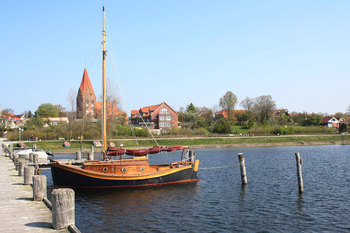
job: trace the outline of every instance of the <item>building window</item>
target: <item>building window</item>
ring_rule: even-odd
[[[166,116],[166,121],[171,121],[171,116]]]
[[[167,108],[163,108],[160,112],[160,114],[168,114],[168,109]]]
[[[171,127],[171,124],[170,123],[166,123],[166,127]]]
[[[163,121],[164,121],[164,116],[160,116],[160,120]]]
[[[159,127],[164,127],[164,123],[162,121],[160,124],[159,122]]]
[[[87,102],[86,107],[89,107],[89,104]]]
[[[86,114],[90,113],[89,112],[89,110],[86,110]]]

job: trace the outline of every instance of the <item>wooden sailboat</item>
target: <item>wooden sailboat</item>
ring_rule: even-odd
[[[106,56],[105,39],[106,35],[105,30],[105,12],[103,6],[103,57],[102,61],[103,93],[102,119],[103,149],[103,161],[87,161],[81,166],[68,165],[53,161],[51,168],[53,181],[55,188],[63,187],[80,188],[132,188],[173,184],[177,183],[198,182],[197,172],[199,164],[199,160],[195,160],[195,153],[190,150],[188,146],[182,146],[164,147],[157,146],[147,149],[135,149],[113,148],[107,148],[106,127],[106,87],[105,70]],[[165,151],[169,152],[182,149],[182,153],[180,161],[169,163],[171,164],[161,164],[151,165],[148,158],[149,155]],[[125,158],[124,155],[127,155],[131,158]]]

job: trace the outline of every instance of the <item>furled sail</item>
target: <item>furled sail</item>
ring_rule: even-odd
[[[190,147],[186,146],[169,146],[171,147],[165,146],[154,146],[154,147],[146,149],[131,149],[117,148],[113,148],[109,147],[106,152],[107,155],[112,156],[118,156],[126,154],[126,155],[137,156],[145,156],[149,154],[154,154],[159,153],[163,151],[171,152],[173,151],[187,149]]]

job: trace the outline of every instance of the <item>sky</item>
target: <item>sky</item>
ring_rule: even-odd
[[[350,103],[350,1],[330,0],[241,1],[227,0],[186,0],[166,1],[162,0],[104,1],[2,1],[0,6],[0,109],[11,108],[18,114],[29,110],[33,112],[43,103],[60,104],[70,110],[68,96],[72,91],[77,94],[85,66],[86,67],[98,100],[102,94],[102,5],[106,10],[107,48],[108,55],[107,73],[110,84],[120,98],[121,108],[130,115],[130,110],[166,102],[176,111],[192,102],[195,106],[218,107],[219,99],[228,91],[232,91],[240,101],[247,97],[253,98],[263,95],[271,95],[278,108],[286,108],[290,111],[324,113],[345,112]],[[243,109],[238,103],[235,109]]]

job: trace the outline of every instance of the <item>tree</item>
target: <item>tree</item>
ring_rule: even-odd
[[[198,107],[200,108],[196,108],[196,112],[197,112],[199,117],[205,121],[205,126],[203,127],[207,127],[214,122],[214,118],[215,116],[212,110],[206,107]]]
[[[29,110],[30,111],[26,112],[25,116],[26,114],[26,118],[30,119],[31,117],[32,119],[33,115],[31,111]]]
[[[190,103],[186,108],[186,112],[189,113],[194,113],[195,114],[196,113],[196,109],[194,105],[192,104],[194,103]]]
[[[344,133],[348,131],[348,127],[345,123],[341,123],[339,126],[339,133]]]
[[[306,116],[304,119],[304,120],[302,124],[305,126],[317,126],[321,124],[322,120],[322,116],[314,113],[309,116]]]
[[[219,104],[222,109],[226,111],[227,111],[228,117],[228,119],[231,119],[232,117],[231,113],[234,109],[236,104],[237,104],[237,99],[236,95],[231,92],[232,91],[227,91],[225,95],[224,96],[220,98]]]
[[[14,111],[14,110],[10,108],[6,108],[2,110],[2,115],[6,114],[7,113],[13,113]]]
[[[240,102],[240,105],[246,110],[250,112],[252,111],[254,104],[254,100],[248,97],[245,98],[245,99]]]
[[[256,116],[258,122],[262,124],[265,124],[271,119],[274,109],[275,111],[276,105],[274,101],[270,95],[261,95],[263,96],[256,97],[254,100],[253,111]]]
[[[229,121],[225,118],[219,118],[221,119],[217,122],[215,124],[212,131],[215,133],[224,134],[228,134],[232,132],[231,125]]]
[[[196,109],[192,102],[188,106],[187,104],[186,110],[187,111],[183,112],[183,108],[180,110],[178,118],[180,122],[182,122],[184,128],[189,128],[193,129],[196,126],[197,122],[197,118]]]
[[[38,108],[36,112],[36,116],[43,118],[50,117],[58,117],[58,111],[57,106],[54,105],[50,103],[44,103],[46,104],[41,104]]]
[[[73,123],[75,119],[76,115],[75,107],[76,105],[76,93],[74,89],[72,88],[71,88],[68,93],[67,98],[68,103],[69,101],[70,112],[68,113],[69,121],[68,123],[69,127],[69,141],[71,141],[73,133]]]
[[[58,104],[60,105],[55,105],[56,109],[57,107],[58,116],[61,117],[66,117],[67,115],[65,111],[65,109],[62,105]]]

